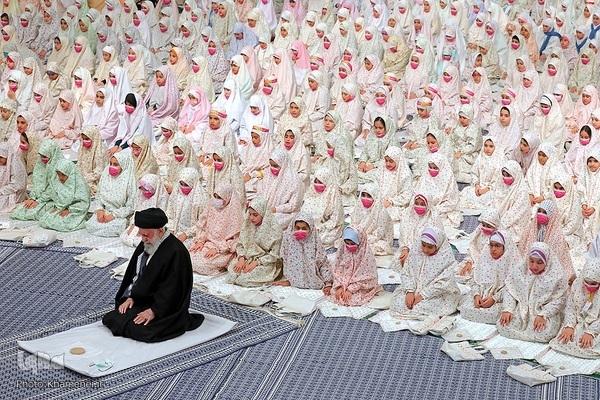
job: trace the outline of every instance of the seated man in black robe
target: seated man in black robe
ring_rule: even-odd
[[[129,263],[123,280],[116,296],[115,309],[103,317],[103,324],[109,328],[115,336],[122,336],[145,342],[159,342],[174,338],[196,328],[202,324],[205,316],[198,314],[192,314],[188,312],[193,281],[192,262],[188,251],[181,241],[166,230],[167,217],[161,208],[152,208],[136,213],[134,221],[142,240],[136,249]]]

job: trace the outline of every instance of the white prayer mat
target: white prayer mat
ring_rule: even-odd
[[[135,251],[135,248],[126,245],[119,240],[118,242],[111,242],[97,246],[96,249],[102,251],[110,252],[114,253],[117,257],[121,258],[130,259]]]
[[[482,341],[491,338],[496,332],[496,326],[494,325],[474,322],[464,319],[459,314],[456,319],[454,328],[442,336],[446,340],[451,342],[469,340]]]
[[[377,312],[375,309],[364,306],[348,307],[339,305],[332,302],[328,300],[322,300],[317,306],[323,316],[328,318],[333,317],[350,317],[356,319],[362,319],[368,316]]]
[[[387,269],[391,268],[391,265],[394,260],[394,256],[392,253],[391,255],[379,256],[375,256],[376,264],[378,268],[382,268]]]
[[[82,268],[88,268],[95,267],[102,268],[106,267],[112,263],[117,260],[117,256],[112,252],[103,251],[97,250],[91,250],[91,251],[72,257],[79,263]]]
[[[409,329],[409,323],[414,321],[412,320],[402,319],[398,319],[394,318],[388,310],[379,312],[379,313],[368,320],[379,324],[384,332],[391,332]],[[419,322],[415,320],[414,322]]]
[[[400,273],[393,270],[391,269],[379,268],[377,269],[378,277],[378,282],[380,285],[389,284],[397,284],[401,283],[400,274]]]
[[[534,359],[543,352],[549,348],[548,344],[531,342],[506,338],[498,334],[483,343],[483,346],[490,350],[494,349],[507,350],[515,348],[521,351],[524,359],[530,360]]]
[[[101,321],[88,325],[71,329],[54,335],[39,339],[27,341],[17,341],[18,345],[24,350],[84,375],[92,377],[99,377],[127,369],[163,357],[208,341],[218,337],[230,331],[236,324],[235,322],[209,314],[204,314],[205,318],[201,326],[176,338],[158,343],[146,343],[127,338],[113,336],[110,330],[102,325]],[[191,309],[190,312],[197,313]]]
[[[129,261],[127,261],[122,264],[109,270],[110,275],[111,273],[111,278],[119,280],[123,280],[126,271],[129,263]]]
[[[556,376],[560,376],[578,374],[590,375],[600,371],[600,360],[578,358],[573,356],[561,353],[552,349],[536,360],[541,364],[552,369],[549,372]]]
[[[65,233],[61,233],[57,235],[57,239],[63,241],[63,247],[76,247],[97,248],[103,245],[112,244],[116,244],[120,243],[120,239],[117,237],[112,237],[108,238],[96,236],[90,234],[84,229],[73,232]]]
[[[304,298],[316,302],[326,298],[321,290],[302,289],[289,286],[275,286],[275,285],[268,288],[267,291],[271,293],[274,302],[279,302],[283,301],[289,297],[296,296]]]

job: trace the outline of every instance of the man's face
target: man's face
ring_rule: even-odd
[[[162,237],[163,229],[152,229],[138,228],[138,235],[141,239],[143,243],[151,246],[157,244],[161,237]]]

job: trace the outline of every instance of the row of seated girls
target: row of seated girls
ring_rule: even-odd
[[[119,237],[129,247],[140,243],[131,219],[135,211],[156,206],[168,212],[169,230],[189,248],[196,273],[206,275],[226,274],[230,283],[250,287],[273,283],[322,290],[335,303],[352,306],[365,304],[379,291],[375,262],[389,256],[403,277],[391,309],[399,317],[421,318],[432,310],[444,316],[459,310],[468,318],[497,325],[503,335],[551,343],[584,353],[595,347],[597,301],[592,294],[599,283],[592,260],[577,274],[569,254],[588,249],[600,228],[600,158],[599,47],[600,12],[582,1],[552,7],[534,5],[528,14],[520,0],[504,4],[418,1],[318,1],[186,0],[181,10],[175,1],[108,1],[99,11],[81,0],[64,9],[63,2],[44,0],[32,5],[13,1],[0,3],[0,211],[18,220],[35,220],[45,228],[68,232],[83,229],[94,236]],[[460,226],[465,208],[481,215],[466,260],[455,263],[443,228]],[[473,293],[461,298],[456,282],[470,285]],[[484,266],[498,264],[499,272],[492,276]],[[328,262],[325,251],[335,249],[335,259]],[[394,226],[399,248],[394,247]]]

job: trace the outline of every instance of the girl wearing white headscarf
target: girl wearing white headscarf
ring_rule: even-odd
[[[228,50],[232,35],[234,25],[236,21],[236,17],[233,2],[227,0],[223,0],[218,2],[218,12],[213,22],[213,32],[218,38],[220,43],[223,47],[224,51]]]
[[[275,149],[271,155],[269,161],[270,166],[268,170],[264,172],[264,178],[258,183],[257,190],[258,195],[265,199],[269,205],[272,212],[283,229],[287,229],[295,214],[299,211],[302,204],[304,192],[304,186],[296,172],[287,151],[280,149]]]
[[[77,36],[74,41],[72,49],[69,49],[69,54],[62,72],[66,77],[71,77],[74,71],[79,67],[87,69],[92,75],[95,70],[95,58],[93,53],[89,46],[88,39],[83,36]]]
[[[241,120],[246,107],[246,103],[241,94],[237,82],[232,79],[227,79],[223,86],[223,91],[219,96],[213,105],[213,107],[219,107],[225,109],[227,112],[227,119],[234,133],[237,133],[240,127]]]
[[[446,316],[455,312],[460,298],[460,291],[452,276],[452,267],[456,262],[444,231],[434,227],[427,227],[421,231],[419,241],[414,244],[415,249],[408,256],[405,266],[401,270],[402,282],[395,291],[390,308],[392,315],[399,318],[423,319],[429,316]],[[421,248],[417,249],[420,243]]]
[[[584,234],[583,243],[587,245],[591,242],[600,228],[600,220],[598,211],[599,207],[598,202],[600,190],[600,172],[598,172],[598,161],[600,161],[600,150],[594,147],[588,154],[586,160],[587,167],[583,168],[580,176],[577,182],[577,190],[581,198],[582,212],[584,219],[583,224]]]
[[[527,182],[525,181],[520,165],[515,161],[511,160],[505,162],[502,172],[502,176],[498,178],[498,183],[494,193],[494,203],[493,207],[497,209],[501,217],[500,227],[505,230],[510,231],[512,237],[515,243],[519,243],[523,232],[531,215],[530,204],[528,196]]]
[[[101,135],[104,144],[107,146],[114,142],[119,125],[119,115],[117,110],[117,106],[113,97],[113,92],[104,88],[99,88],[96,92],[95,97],[95,101],[92,105],[88,113],[84,115],[83,122],[83,126],[92,125],[97,127]]]
[[[426,192],[431,194],[429,200],[431,205],[434,206],[444,221],[451,226],[458,226],[462,219],[458,205],[458,201],[459,195],[455,177],[449,162],[444,156],[438,153],[433,153],[428,159],[428,174],[424,174],[419,181],[415,190],[417,193]]]
[[[486,136],[483,147],[471,168],[471,185],[461,191],[460,198],[461,207],[468,209],[474,209],[478,210],[487,208],[493,205],[494,191],[503,166],[506,159],[502,146],[498,138],[493,136]]]
[[[393,224],[391,219],[383,204],[383,199],[379,194],[379,188],[373,183],[368,183],[362,186],[358,199],[352,213],[352,217],[353,225],[362,229],[366,235],[370,246],[373,250],[375,256],[384,256],[393,254],[392,244],[393,240]]]
[[[534,124],[533,129],[538,135],[541,141],[543,142],[547,141],[553,144],[559,151],[561,159],[563,155],[562,150],[564,146],[566,137],[565,136],[566,130],[565,121],[559,106],[554,104],[555,103],[554,98],[551,94],[546,94],[540,97],[540,112],[534,116]]]
[[[254,126],[264,126],[268,128],[269,132],[273,132],[274,128],[274,122],[266,100],[263,96],[253,95],[250,100],[241,118],[239,132],[239,140],[245,142],[243,145],[247,145],[251,139],[251,132]]]
[[[344,221],[344,215],[342,201],[336,176],[334,171],[328,168],[320,168],[315,171],[313,180],[306,193],[301,212],[305,212],[311,215],[315,222],[315,226],[322,242],[325,248],[329,248],[334,246],[335,242],[341,235]]]
[[[254,91],[254,82],[253,78],[243,57],[239,54],[231,57],[231,69],[228,74],[226,79],[232,79],[236,81],[239,88],[242,96],[245,101],[249,100]]]
[[[502,105],[498,112],[499,116],[493,124],[489,128],[489,134],[496,137],[495,143],[496,143],[502,147],[504,153],[508,159],[514,159],[519,150],[520,141],[521,137],[521,133],[518,121],[518,115],[514,106],[511,104],[509,105]]]
[[[111,154],[120,149],[125,149],[130,146],[130,142],[133,137],[138,134],[142,134],[150,139],[152,145],[155,139],[152,129],[152,124],[145,105],[142,101],[141,96],[135,93],[129,93],[126,97],[123,105],[118,105],[119,109],[123,107],[124,111],[119,114],[119,123],[115,140],[109,147],[109,151]]]
[[[537,161],[533,161],[528,171],[526,177],[528,188],[528,192],[530,199],[530,204],[532,205],[541,203],[543,200],[551,198],[552,192],[552,175],[556,172],[555,167],[562,171],[562,166],[560,163],[559,153],[553,143],[547,141],[541,143],[537,152]]]
[[[81,144],[78,151],[77,165],[81,174],[89,186],[91,196],[95,196],[97,191],[98,183],[108,163],[108,158],[105,146],[98,128],[89,124],[83,128],[81,136]]]
[[[592,85],[586,85],[581,92],[575,105],[572,118],[568,121],[569,135],[567,136],[571,137],[577,133],[583,125],[588,123],[591,117],[592,112],[600,106],[600,97],[597,89]]]
[[[291,99],[295,97],[297,92],[297,87],[293,62],[284,49],[279,49],[278,47],[273,55],[269,67],[265,73],[265,76],[273,75],[277,77],[278,82],[287,102],[291,101]]]
[[[67,149],[71,147],[75,141],[79,139],[83,118],[76,102],[75,96],[72,90],[66,90],[62,91],[59,97],[59,104],[50,120],[46,133],[46,137],[56,140],[62,149]]]
[[[159,208],[163,210],[167,210],[168,195],[162,184],[160,177],[154,174],[145,174],[138,182],[138,188],[135,203],[135,211],[141,211],[150,208]],[[141,240],[138,234],[139,228],[135,226],[134,221],[135,212],[130,221],[129,227],[121,233],[120,238],[125,245],[132,247],[137,247]]]
[[[270,110],[274,120],[279,121],[285,111],[286,105],[283,93],[281,91],[276,77],[273,75],[265,77],[261,83],[260,92],[262,92],[258,94],[266,99]]]
[[[24,72],[17,70],[12,70],[8,76],[7,80],[4,84],[3,90],[0,94],[0,101],[12,97],[17,103],[17,112],[26,111],[30,104],[32,96],[32,84],[28,76]]]
[[[86,228],[89,233],[96,236],[107,237],[118,237],[125,229],[129,219],[134,211],[136,185],[133,161],[130,152],[117,152],[110,159],[110,164],[105,169],[100,179],[96,200],[97,208],[93,215],[86,223]]]
[[[11,147],[10,142],[1,142],[0,147],[0,214],[7,214],[13,211],[16,206],[27,198],[26,192],[27,182],[27,173],[21,157]]]
[[[357,146],[362,147],[362,144],[374,135],[371,134],[374,129],[373,124],[377,117],[382,116],[389,116],[391,124],[393,122],[393,129],[390,133],[396,131],[396,122],[398,119],[398,114],[394,103],[390,101],[389,90],[386,85],[379,85],[374,91],[374,97],[369,100],[366,105],[363,116],[362,125],[362,138],[360,135],[356,142]]]
[[[456,165],[458,182],[471,183],[471,173],[475,160],[481,149],[482,145],[482,139],[479,127],[474,120],[474,114],[472,105],[467,104],[461,106],[458,115],[459,123],[450,136],[453,150],[454,162]]]
[[[473,283],[470,291],[463,303],[459,306],[459,310],[464,318],[471,321],[480,323],[495,324],[500,315],[503,297],[506,276],[513,267],[522,263],[521,256],[509,233],[505,231],[498,230],[489,237],[489,250],[485,249],[473,266]]]
[[[550,341],[550,346],[556,351],[577,357],[588,359],[598,359],[600,355],[596,338],[598,333],[599,318],[599,303],[597,293],[600,280],[600,260],[596,258],[587,260],[582,272],[573,284],[567,300],[563,324],[559,335]]]
[[[301,97],[295,97],[288,105],[287,111],[283,113],[277,125],[277,130],[274,139],[276,143],[280,143],[283,141],[285,132],[294,127],[298,129],[301,135],[304,146],[308,148],[313,142],[313,135],[310,120],[309,120],[304,101]]]
[[[385,152],[385,156],[379,163],[375,182],[381,191],[380,195],[384,208],[388,213],[393,221],[400,221],[403,210],[408,207],[413,194],[412,175],[400,148],[396,146],[389,146]]]
[[[282,239],[282,229],[270,209],[266,200],[259,197],[252,200],[247,208],[240,234],[236,247],[236,252],[238,257],[237,262],[229,264],[227,282],[247,287],[261,286],[266,283],[272,282],[281,274],[280,250]]]
[[[373,124],[373,132],[367,136],[364,147],[360,154],[358,168],[358,175],[359,183],[373,182],[376,178],[377,170],[380,166],[380,161],[384,158],[386,150],[391,146],[397,146],[396,131],[396,127],[394,118],[383,113],[383,117],[375,117]]]
[[[127,74],[133,91],[143,96],[147,90],[148,84],[148,78],[146,70],[146,65],[145,54],[142,45],[135,44],[130,47],[128,58],[123,63],[123,67]]]
[[[523,263],[511,269],[507,275],[504,295],[501,309],[502,313],[497,326],[498,332],[503,336],[514,339],[546,343],[556,336],[561,325],[563,309],[568,292],[568,281],[558,259],[551,248],[545,243],[535,242],[530,248]]]
[[[566,170],[573,179],[576,182],[582,171],[586,166],[586,157],[588,152],[598,145],[598,134],[594,131],[590,125],[583,125],[580,130],[578,138],[574,140],[565,157],[564,162],[564,166]]]
[[[291,127],[286,130],[284,137],[279,147],[283,149],[289,155],[291,164],[295,170],[303,185],[305,190],[307,189],[310,183],[311,167],[311,161],[310,156],[303,142],[301,134],[299,129],[295,127]]]
[[[361,103],[359,89],[357,83],[346,83],[341,88],[341,100],[337,103],[335,108],[338,113],[345,116],[343,123],[343,127],[352,139],[356,139],[362,132],[363,108]]]
[[[109,81],[109,75],[111,68],[115,66],[119,66],[118,52],[116,51],[115,47],[108,45],[110,46],[104,46],[101,51],[102,55],[96,69],[93,79],[96,84],[104,83],[106,85]]]
[[[49,92],[47,86],[43,83],[39,83],[34,86],[32,94],[32,98],[30,102],[28,110],[32,117],[32,120],[29,126],[31,131],[45,131],[48,127],[51,118],[57,106],[58,102]]]
[[[235,260],[236,254],[235,250],[243,221],[243,202],[238,196],[233,187],[228,182],[222,182],[216,188],[212,199],[206,206],[196,224],[196,238],[190,249],[194,271],[204,275],[217,275],[226,271],[229,264]]]
[[[201,215],[207,207],[208,200],[208,196],[201,184],[200,177],[198,169],[187,167],[180,170],[169,199],[167,209],[167,215],[169,219],[167,226],[171,233],[175,236],[188,247],[191,247],[197,232],[196,224]]]
[[[212,78],[211,77],[206,57],[202,56],[196,56],[192,58],[191,68],[192,72],[188,75],[186,89],[188,89],[194,86],[199,86],[202,90],[209,101],[212,102],[215,100],[215,92]],[[187,96],[187,90],[182,91],[182,96]]]
[[[365,62],[358,71],[357,77],[357,81],[360,87],[361,101],[362,99],[363,104],[367,104],[375,95],[375,91],[383,82],[383,78],[384,74],[380,59],[371,54],[364,57]]]
[[[306,104],[306,111],[312,127],[313,132],[322,126],[323,119],[331,104],[331,98],[328,90],[323,83],[323,77],[321,71],[313,71],[308,74],[309,90],[305,93],[304,97]]]
[[[245,202],[246,198],[246,194],[244,184],[244,180],[237,161],[230,147],[222,146],[216,149],[210,156],[213,167],[209,171],[208,176],[205,180],[206,184],[206,190],[209,196],[213,196],[216,187],[225,182],[232,185],[237,194],[238,198]]]
[[[71,88],[75,94],[76,105],[80,110],[83,115],[87,115],[94,103],[96,91],[94,83],[89,72],[85,68],[77,67],[73,73],[72,84]]]
[[[314,219],[311,215],[305,212],[300,212],[295,218],[289,229],[284,232],[281,250],[281,255],[283,263],[283,272],[284,280],[275,282],[275,285],[290,286],[301,288],[318,289],[323,289],[325,284],[332,281],[331,269],[330,264],[325,252],[325,247],[321,241]]]

